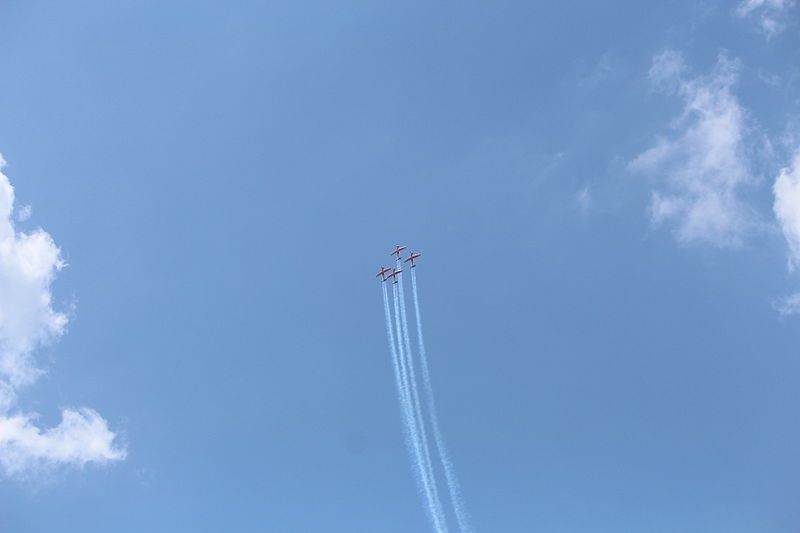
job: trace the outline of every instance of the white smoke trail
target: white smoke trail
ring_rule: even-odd
[[[430,448],[419,391],[408,329],[405,301],[405,295],[402,278],[399,278],[395,295],[399,296],[400,314],[402,330],[398,332],[398,342],[405,342],[406,367],[408,371],[407,380],[410,384],[411,399],[419,426],[419,436],[422,449],[424,465],[428,475],[434,503],[440,518],[444,521],[444,514],[431,458]],[[398,269],[401,264],[398,259]]]
[[[406,443],[409,454],[414,461],[413,465],[418,471],[416,477],[419,485],[420,491],[424,493],[424,488],[421,477],[421,466],[416,458],[415,443],[411,426],[410,415],[411,411],[407,396],[403,373],[400,367],[400,362],[395,345],[394,332],[391,323],[392,322],[387,289],[384,283],[382,287],[386,325],[387,334],[394,371],[398,397],[401,410]]]
[[[420,362],[431,424],[438,453],[441,459],[452,504],[460,530],[464,533],[469,533],[473,531],[470,522],[469,516],[464,503],[452,461],[446,448],[439,424],[435,405],[435,401],[423,337],[415,271],[411,270],[413,300],[416,317]]]
[[[392,354],[396,366],[398,379],[398,387],[401,397],[406,425],[413,447],[414,461],[418,474],[418,481],[422,486],[431,520],[435,530],[440,533],[447,533],[447,527],[441,509],[441,504],[434,497],[434,493],[430,471],[423,457],[422,443],[410,393],[409,381],[409,375],[407,371],[400,318],[397,287],[395,286],[393,292],[394,313],[397,333],[397,344],[395,344],[392,328],[388,327]],[[386,305],[387,317],[389,317],[387,296]]]

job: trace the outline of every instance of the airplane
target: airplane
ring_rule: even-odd
[[[414,261],[422,255],[420,253],[416,253],[410,252],[410,256],[403,262],[411,262],[411,268],[413,268],[416,266]]]
[[[399,270],[395,269],[394,270],[391,274],[387,275],[384,281],[394,277],[393,284],[398,284],[397,275],[403,272],[403,270]]]
[[[397,255],[397,258],[399,261],[400,257],[400,252],[406,249],[407,248],[406,246],[402,246],[396,245],[396,249],[392,252],[391,251],[390,255]]]
[[[381,276],[385,282],[386,278],[386,273],[392,270],[391,268],[385,267],[381,267],[381,270],[374,276],[377,277]]]

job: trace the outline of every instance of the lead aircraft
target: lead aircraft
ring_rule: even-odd
[[[396,249],[389,254],[392,255],[397,255],[396,259],[399,260],[401,259],[400,253],[407,248],[406,246],[402,246],[396,245]]]

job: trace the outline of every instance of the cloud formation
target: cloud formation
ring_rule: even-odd
[[[16,220],[19,222],[25,222],[31,217],[32,213],[32,207],[29,205],[25,205],[16,209]]]
[[[794,315],[800,313],[800,293],[795,293],[789,296],[777,299],[773,302],[773,305],[780,315],[785,316]]]
[[[776,35],[785,29],[787,25],[788,16],[787,11],[796,4],[794,0],[742,0],[737,7],[735,11],[735,15],[741,18],[756,17],[758,21],[761,31],[765,34],[768,39]]]
[[[68,463],[81,465],[91,461],[107,461],[124,457],[124,451],[113,446],[114,434],[109,431],[106,423],[95,411],[88,409],[62,410],[62,422],[54,428],[42,430],[33,425],[34,415],[9,414],[16,403],[17,390],[34,382],[43,371],[37,367],[34,355],[35,351],[63,334],[68,320],[66,314],[53,310],[50,286],[56,274],[64,265],[60,252],[50,235],[41,229],[28,233],[17,232],[14,223],[14,190],[6,176],[0,171],[0,464],[7,474],[17,473],[32,465]],[[6,163],[0,155],[0,170]]]
[[[752,148],[745,141],[747,130],[747,115],[731,91],[739,76],[740,64],[722,53],[709,76],[691,77],[681,55],[673,51],[665,51],[654,58],[648,77],[655,87],[683,99],[683,111],[672,123],[673,135],[659,138],[653,145],[630,162],[628,166],[630,170],[652,176],[659,180],[659,185],[652,192],[650,212],[654,224],[674,223],[676,238],[683,243],[706,243],[721,247],[734,247],[741,244],[743,237],[758,224],[758,217],[741,199],[741,189],[754,184],[755,178],[751,175],[748,151]]]
[[[774,199],[773,209],[781,228],[789,250],[789,267],[791,271],[800,264],[800,147],[797,148],[790,166],[780,170],[773,187]]]
[[[65,409],[62,413],[62,422],[57,426],[43,431],[34,425],[32,417],[21,415],[0,417],[0,464],[8,475],[13,475],[39,467],[57,464],[68,464],[82,466],[89,462],[105,462],[124,458],[126,452],[114,446],[115,434],[109,430],[106,421],[94,410],[86,408],[78,410]]]
[[[592,197],[589,185],[587,184],[582,187],[578,192],[575,197],[576,202],[579,209],[581,213],[586,214],[590,208]]]

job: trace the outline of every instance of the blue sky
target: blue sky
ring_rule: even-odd
[[[667,532],[728,533],[797,531],[800,478],[800,295],[800,73],[798,3],[785,0],[644,3],[416,2],[87,2],[5,2],[0,9],[0,145],[7,184],[0,192],[0,530],[13,532],[244,531],[406,532],[430,530],[405,449],[375,272],[397,242],[425,253],[417,271],[439,416],[476,532]]]

